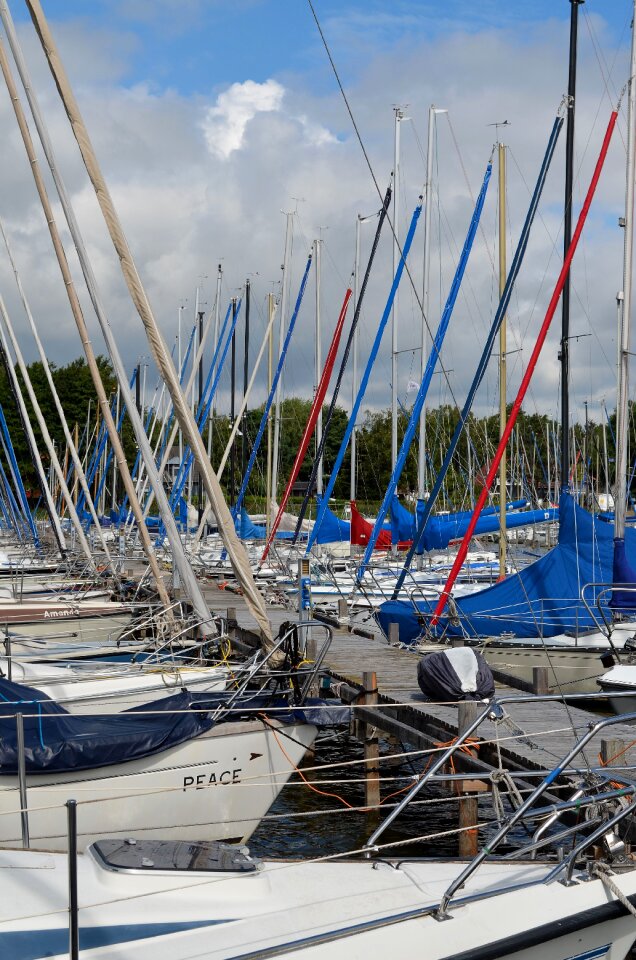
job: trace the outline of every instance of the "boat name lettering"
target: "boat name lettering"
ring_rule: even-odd
[[[205,773],[198,774],[195,776],[185,776],[183,780],[183,791],[190,787],[197,789],[203,789],[207,786],[221,784],[226,785],[240,783],[240,775],[242,772],[242,768],[237,768],[232,770],[226,770],[219,773],[213,772],[209,774]]]
[[[65,608],[67,609],[55,610],[44,610],[44,618],[61,618],[75,616],[79,616],[80,614],[79,608]]]

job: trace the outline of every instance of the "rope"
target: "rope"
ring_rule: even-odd
[[[623,892],[613,879],[613,874],[611,869],[607,864],[596,861],[590,865],[590,871],[592,875],[597,877],[626,909],[632,916],[636,917],[636,907]]]
[[[518,808],[523,802],[523,798],[509,771],[503,768],[498,770],[493,771],[490,778],[492,786],[492,802],[494,810],[498,823],[502,824],[506,818],[501,793],[501,785],[505,783],[510,801],[514,808]]]

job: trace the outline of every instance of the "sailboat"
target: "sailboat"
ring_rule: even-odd
[[[103,956],[133,960],[248,960],[279,957],[382,960],[394,953],[407,957],[425,955],[428,960],[475,960],[479,958],[591,958],[623,960],[636,937],[636,870],[624,842],[636,809],[636,783],[598,766],[581,780],[581,788],[555,803],[544,795],[560,772],[581,765],[581,753],[594,737],[609,732],[616,718],[603,719],[584,735],[499,826],[472,860],[394,856],[380,841],[385,829],[485,720],[497,722],[504,717],[503,703],[490,702],[465,734],[443,752],[355,855],[326,856],[319,861],[256,860],[247,849],[193,840],[149,840],[141,834],[97,841],[69,862],[66,856],[42,850],[0,850],[0,952],[6,957],[64,957],[74,950],[86,960]],[[541,856],[556,840],[560,847],[558,858]],[[74,837],[74,811],[69,813],[69,834]],[[519,841],[506,851],[516,828]],[[576,822],[564,820],[574,810]]]
[[[159,837],[245,840],[252,833],[312,743],[317,730],[298,709],[278,710],[274,718],[266,713],[272,698],[253,697],[249,703],[225,701],[222,694],[180,692],[118,714],[73,716],[40,691],[0,679],[0,845],[19,843],[27,816],[29,842],[52,849],[66,848],[66,802],[70,796],[81,798],[81,809],[78,841],[81,847],[106,834],[123,838],[137,832],[147,837]],[[24,747],[20,743],[18,715],[24,731]],[[25,764],[24,779],[20,773],[21,754]]]

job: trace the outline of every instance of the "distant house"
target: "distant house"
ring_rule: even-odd
[[[303,497],[307,495],[309,485],[308,481],[297,480],[292,487],[291,494],[292,496]],[[316,484],[314,480],[310,495],[315,495],[316,491]]]

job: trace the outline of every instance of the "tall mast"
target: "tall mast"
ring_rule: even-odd
[[[315,262],[314,266],[315,272],[316,315],[315,320],[315,392],[317,392],[321,377],[322,371],[321,328],[320,300],[321,290],[321,239],[316,239],[314,243],[315,257]],[[316,484],[316,493],[322,495],[323,489],[323,457],[320,456],[317,467]],[[322,408],[318,413],[316,424],[316,442],[318,443],[322,433]]]
[[[247,397],[249,373],[249,348],[250,326],[250,312],[251,284],[248,278],[245,284],[245,314],[244,347],[243,384],[243,397]],[[247,411],[247,407],[245,407],[242,416],[241,476],[244,474],[248,458],[247,451],[248,442],[246,425]]]
[[[572,204],[575,110],[578,8],[585,0],[570,0],[571,8],[568,89],[566,140],[566,155],[564,229],[564,259],[570,244],[572,232]],[[561,423],[562,427],[561,446],[561,490],[567,490],[569,483],[569,325],[570,299],[570,276],[568,272],[564,285],[562,297],[562,326],[560,352],[561,368]]]
[[[426,178],[424,197],[424,213],[425,223],[423,262],[423,285],[421,343],[421,359],[420,380],[422,380],[426,369],[429,340],[427,325],[429,317],[430,287],[431,227],[431,221],[433,190],[432,186],[435,119],[436,114],[447,112],[432,105],[429,109]],[[426,493],[426,404],[424,404],[421,412],[419,428],[418,469],[418,499],[424,500]]]
[[[401,106],[395,106],[394,111],[394,157],[393,174],[394,180],[393,203],[393,276],[396,274],[400,257],[399,232],[399,174],[400,152],[400,124],[404,117]],[[392,408],[391,457],[391,467],[394,468],[396,463],[398,446],[397,431],[397,412],[398,408],[397,397],[398,375],[398,294],[396,293],[391,311],[392,333]]]
[[[505,144],[498,142],[499,206],[499,294],[501,298],[505,287],[507,271],[506,258],[506,169]],[[499,575],[502,579],[506,574],[506,550],[507,546],[506,525],[507,479],[507,459],[505,449],[501,458],[499,474],[500,498],[499,561]],[[499,384],[500,440],[505,430],[507,415],[506,392],[506,361],[507,339],[507,322],[504,314],[499,333]]]
[[[286,213],[286,225],[285,248],[282,275],[281,308],[279,323],[279,338],[278,342],[279,358],[282,353],[285,335],[285,322],[287,306],[287,295],[289,284],[289,268],[293,213]],[[274,436],[273,443],[271,493],[275,500],[277,496],[278,468],[278,455],[280,431],[280,411],[282,378],[280,378],[277,385],[275,397]]]
[[[181,376],[182,366],[183,361],[182,354],[182,323],[183,305],[180,305],[178,311],[178,362],[179,376]],[[178,436],[179,438],[179,462],[183,462],[183,436],[180,428]]]
[[[237,309],[237,300],[235,296],[232,300],[232,326],[233,324],[231,343],[231,374],[230,397],[230,424],[233,425],[235,417],[235,392],[236,370],[236,330],[234,325]],[[236,444],[233,442],[230,457],[230,504],[234,505],[236,494],[235,476],[236,456]]]
[[[271,529],[272,468],[272,421],[270,416],[267,422],[267,456],[266,479],[266,528],[268,536]],[[268,387],[267,385],[268,397],[271,392],[273,377],[273,329],[272,322],[274,311],[274,297],[273,293],[268,293],[268,322],[270,326],[268,337]]]
[[[615,519],[615,539],[624,539],[626,510],[627,488],[628,397],[632,272],[634,194],[635,159],[636,83],[636,23],[632,22],[632,37],[630,71],[628,87],[628,120],[624,234],[623,288],[617,296],[620,312],[620,324],[618,350],[618,382],[616,444],[616,494],[614,507]],[[636,0],[634,6],[634,16],[636,19]]]
[[[353,307],[354,317],[357,306],[359,293],[360,230],[363,218],[358,214],[356,221],[355,244],[355,256],[353,278]],[[350,473],[350,500],[354,501],[356,497],[356,426],[354,423],[351,436],[350,447],[351,468]],[[355,403],[358,385],[358,333],[356,328],[354,334],[352,347],[353,351],[352,370],[352,410]]]
[[[220,318],[220,305],[222,277],[222,265],[219,263],[217,274],[216,293],[214,319],[214,338],[212,349],[214,352],[217,347],[219,338]],[[208,426],[208,458],[211,462],[213,430],[216,412],[216,396],[212,404]]]

